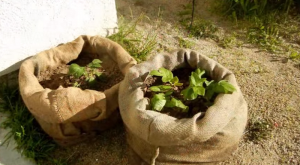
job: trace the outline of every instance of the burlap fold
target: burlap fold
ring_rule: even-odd
[[[99,59],[104,63],[101,65],[109,70],[116,66],[124,75],[130,67],[137,63],[120,45],[108,39],[97,36],[87,36],[83,35],[73,41],[39,53],[23,62],[20,68],[19,75],[19,82],[20,92],[25,103],[29,110],[35,117],[43,129],[47,133],[62,145],[67,145],[76,143],[85,139],[91,135],[93,135],[95,130],[102,130],[110,127],[117,121],[118,113],[115,112],[118,106],[118,93],[119,83],[103,92],[92,90],[81,90],[80,88],[72,87],[65,88],[61,87],[55,90],[45,89],[41,86],[38,80],[39,72],[54,69],[61,65],[65,65],[81,56],[92,56],[92,58]]]
[[[201,164],[212,163],[226,159],[237,147],[246,125],[248,108],[243,96],[237,83],[234,74],[224,67],[215,61],[197,52],[188,50],[178,50],[168,54],[159,54],[155,56],[150,60],[130,68],[123,81],[121,82],[119,90],[119,99],[120,113],[127,130],[127,140],[131,148],[141,159],[148,164]],[[219,94],[215,100],[213,105],[204,113],[199,112],[191,118],[178,119],[155,111],[148,110],[149,104],[149,99],[145,98],[142,90],[145,78],[150,71],[159,69],[160,67],[164,67],[170,70],[186,67],[199,68],[203,69],[215,80],[226,80],[235,86],[237,91],[230,94]]]

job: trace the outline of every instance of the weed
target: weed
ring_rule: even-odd
[[[40,127],[37,122],[34,118],[30,113],[24,104],[20,95],[17,87],[10,87],[5,84],[1,84],[0,96],[3,102],[0,107],[0,111],[7,114],[7,119],[0,125],[4,128],[10,128],[9,132],[6,136],[4,143],[9,143],[9,139],[12,138],[16,141],[17,149],[26,157],[34,160],[38,162],[44,159],[50,159],[51,153],[57,146],[50,137],[45,134]]]
[[[268,139],[271,135],[272,127],[273,127],[270,121],[266,119],[258,118],[256,119],[251,119],[249,122],[247,127],[247,131],[246,135],[247,139],[256,143],[263,140]]]
[[[156,35],[152,33],[144,34],[139,31],[136,29],[137,23],[141,21],[143,19],[143,15],[141,15],[138,19],[130,23],[125,23],[124,19],[120,17],[119,26],[119,31],[113,35],[106,37],[118,43],[122,46],[128,51],[131,56],[135,58],[138,62],[145,61],[148,56],[156,47],[157,42],[156,41]]]

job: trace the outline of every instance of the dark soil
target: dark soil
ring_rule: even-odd
[[[118,83],[123,80],[124,77],[120,70],[116,67],[109,70],[109,72],[104,68],[99,68],[96,70],[102,72],[102,74],[100,78],[96,78],[96,81],[93,83],[88,83],[85,76],[82,76],[78,79],[73,76],[69,75],[68,76],[68,72],[70,64],[75,63],[81,66],[85,66],[93,60],[92,58],[81,58],[74,61],[73,61],[67,65],[62,65],[56,68],[51,70],[51,69],[41,72],[40,73],[38,77],[40,84],[45,88],[49,88],[53,90],[58,89],[60,85],[61,86],[65,88],[69,87],[78,87],[84,90],[85,89],[91,89],[99,91],[103,91],[110,88],[114,85]],[[76,86],[76,84],[80,84],[78,85]]]
[[[177,99],[182,101],[185,105],[189,107],[189,109],[188,113],[182,112],[183,111],[179,108],[172,108],[164,107],[162,111],[159,112],[164,113],[177,118],[179,119],[184,118],[189,118],[193,116],[197,113],[200,112],[204,112],[206,111],[208,107],[207,102],[204,98],[198,97],[197,99],[193,100],[184,100],[182,95],[180,94],[182,90],[183,90],[189,86],[189,77],[194,70],[195,69],[187,68],[182,68],[172,71],[173,75],[178,77],[180,83],[183,83],[183,85],[179,87],[175,87],[172,96],[173,97]],[[147,97],[151,99],[156,93],[151,91],[152,90],[148,89],[149,87],[159,85],[167,85],[161,81],[161,77],[151,76],[145,80],[145,83],[147,88],[145,93],[145,97]],[[209,81],[210,79],[209,77],[204,75]]]

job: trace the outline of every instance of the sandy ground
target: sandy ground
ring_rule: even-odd
[[[271,123],[270,127],[272,128],[271,134],[267,139],[257,143],[253,142],[244,137],[238,148],[228,160],[219,164],[251,164],[255,165],[300,164],[300,106],[299,102],[300,98],[298,91],[300,88],[300,68],[297,62],[289,60],[287,62],[283,62],[287,54],[277,55],[258,50],[255,46],[245,45],[238,47],[224,49],[218,45],[215,41],[208,39],[193,39],[187,38],[187,32],[180,27],[178,21],[176,14],[181,8],[182,4],[186,4],[188,0],[155,0],[151,1],[133,0],[124,1],[122,0],[116,0],[117,8],[119,18],[121,15],[128,20],[138,17],[143,11],[147,17],[146,20],[138,24],[138,29],[146,32],[153,32],[157,34],[159,51],[167,51],[179,48],[178,38],[184,38],[196,43],[192,48],[197,51],[212,58],[231,70],[235,74],[249,107],[249,116],[250,120],[268,119]],[[125,136],[125,132],[122,125],[112,130],[105,132],[92,140],[67,149],[58,149],[53,156],[57,158],[68,158],[68,164],[85,165],[89,164],[118,165],[124,165],[128,164],[128,154]],[[230,22],[225,22],[224,18],[213,16],[208,8],[209,0],[203,0],[197,4],[197,12],[201,18],[211,20],[218,26],[223,33],[232,32],[234,29]],[[158,52],[153,52],[152,55],[156,54]]]

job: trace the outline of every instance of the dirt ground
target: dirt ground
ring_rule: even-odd
[[[300,106],[299,102],[300,98],[298,91],[300,88],[300,70],[299,63],[290,60],[286,61],[287,54],[274,54],[259,50],[256,46],[246,45],[225,49],[219,46],[215,41],[208,39],[192,39],[187,37],[187,32],[179,26],[177,14],[183,4],[187,4],[188,0],[155,0],[151,1],[133,0],[116,0],[117,9],[119,18],[121,15],[128,20],[138,17],[143,11],[148,18],[138,24],[138,29],[147,32],[157,33],[158,45],[163,51],[168,51],[179,48],[178,37],[190,40],[196,44],[191,48],[197,51],[212,58],[231,70],[235,75],[249,107],[249,119],[253,120],[268,119],[271,123],[271,135],[265,140],[255,143],[245,138],[241,141],[239,147],[229,159],[219,164],[254,164],[252,165],[300,164]],[[68,158],[69,164],[84,165],[90,164],[117,165],[124,165],[128,164],[128,156],[124,129],[120,126],[112,130],[104,133],[95,139],[85,143],[64,150],[60,149],[56,152],[58,158]],[[221,32],[225,33],[235,31],[234,25],[221,17],[213,15],[209,8],[209,0],[197,1],[196,11],[201,18],[210,20],[219,27]]]

